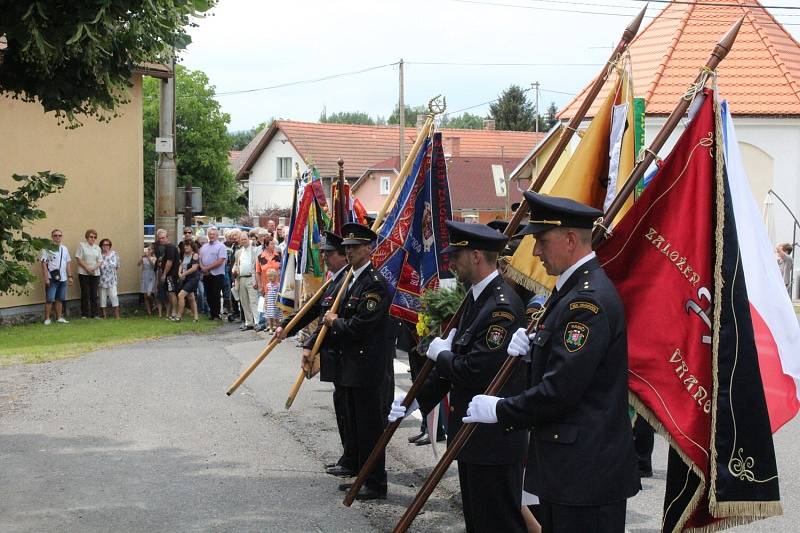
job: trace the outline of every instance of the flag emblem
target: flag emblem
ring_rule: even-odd
[[[503,345],[507,332],[505,328],[495,325],[491,325],[488,330],[486,337],[486,343],[489,348],[493,350],[499,348]]]
[[[564,341],[565,346],[569,352],[575,352],[581,349],[584,345],[589,335],[589,329],[585,324],[578,322],[569,322],[565,328]]]

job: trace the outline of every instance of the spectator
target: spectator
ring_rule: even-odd
[[[54,228],[51,232],[51,238],[56,248],[55,250],[42,250],[40,261],[42,269],[42,276],[45,287],[46,302],[44,308],[44,325],[51,325],[51,307],[55,309],[55,321],[59,323],[69,323],[62,315],[65,306],[67,287],[73,285],[73,280],[70,255],[68,249],[62,243],[62,231]]]
[[[268,333],[273,334],[280,324],[280,320],[282,316],[281,312],[276,303],[279,288],[278,273],[273,267],[267,270],[267,281],[265,295],[265,305]]]
[[[276,235],[277,243],[276,248],[281,256],[282,256],[285,251],[286,247],[285,237],[284,235],[285,231],[285,227],[282,225],[278,225],[276,231]]]
[[[256,266],[256,271],[258,275],[258,287],[260,293],[266,296],[266,288],[268,281],[267,274],[269,269],[275,269],[279,278],[281,264],[280,257],[275,248],[275,240],[270,238],[261,254],[258,258]]]
[[[97,236],[97,232],[93,229],[88,229],[85,233],[85,241],[80,243],[75,255],[78,265],[78,269],[81,298],[81,318],[88,318],[90,317],[99,319],[98,298],[98,287],[100,274],[101,248],[96,244]]]
[[[791,255],[793,247],[790,243],[785,243],[777,246],[776,248],[777,260],[785,286],[791,299],[791,288],[793,273],[793,259]]]
[[[194,234],[196,238],[199,237],[205,237],[205,232],[200,221],[196,219],[194,227]]]
[[[244,325],[239,329],[246,330],[253,329],[255,325],[254,317],[258,300],[258,293],[256,289],[257,284],[254,278],[255,270],[256,256],[248,234],[245,232],[240,232],[239,247],[235,254],[234,265],[232,268],[232,274],[234,277],[244,320]]]
[[[179,264],[179,255],[177,247],[168,241],[168,234],[166,230],[162,229],[158,229],[156,233],[156,238],[158,243],[157,254],[158,273],[159,287],[158,288],[160,300],[166,305],[166,315],[169,320],[173,320],[177,315],[178,272]]]
[[[180,288],[178,295],[178,313],[175,321],[181,321],[184,311],[187,298],[193,315],[193,321],[197,323],[199,319],[198,312],[198,308],[195,294],[200,281],[199,256],[198,249],[196,243],[191,240],[185,240],[181,245],[179,274]]]
[[[266,229],[274,236],[276,232],[276,224],[274,220],[271,219],[267,221]]]
[[[118,279],[117,274],[120,264],[119,256],[112,248],[112,243],[109,239],[105,238],[100,241],[101,254],[99,287],[100,289],[100,306],[102,310],[103,318],[107,318],[106,310],[107,304],[114,309],[114,314],[116,319],[120,319],[119,303],[117,291]]]
[[[223,284],[225,271],[225,264],[227,259],[226,248],[223,244],[218,241],[218,231],[216,227],[212,227],[207,230],[208,242],[200,250],[199,255],[201,272],[203,276],[203,281],[204,287],[208,300],[210,311],[209,319],[213,320],[220,320],[221,292]]]
[[[195,296],[196,301],[198,306],[198,310],[200,314],[208,315],[210,310],[208,304],[203,283],[198,283],[197,290]],[[204,234],[195,240],[198,250],[204,245],[208,243],[208,239]],[[202,274],[201,272],[197,275],[202,279]]]
[[[148,316],[152,316],[152,308],[154,304],[154,299],[156,283],[155,265],[156,261],[153,244],[150,244],[145,247],[138,263],[140,270],[140,293],[142,294]],[[158,309],[158,315],[161,316],[161,309],[159,304]]]
[[[187,226],[182,229],[183,238],[182,242],[184,242],[188,240],[193,241],[195,241],[195,236],[194,236],[192,228],[188,226]]]
[[[239,310],[238,295],[236,291],[232,289],[234,281],[234,277],[232,271],[236,252],[239,246],[238,242],[240,230],[233,227],[225,232],[225,242],[227,257],[227,261],[225,269],[225,275],[223,287],[223,298],[225,305],[228,321],[232,322],[242,316]]]

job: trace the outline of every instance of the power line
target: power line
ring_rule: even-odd
[[[767,6],[755,4],[722,3],[698,1],[676,0],[633,0],[632,1],[676,4],[689,5],[695,5],[719,7],[737,7],[753,9],[765,9],[800,10],[800,6]],[[556,1],[554,0],[534,0],[537,1]]]
[[[410,65],[424,65],[447,66],[538,66],[548,66],[561,67],[565,66],[588,67],[600,67],[601,63],[484,63],[462,62],[449,62],[441,61],[419,62],[405,61],[405,64]]]
[[[492,2],[480,0],[449,0],[454,2],[495,7],[503,7],[533,10],[581,14],[611,16],[620,17],[631,17],[633,13],[614,13],[603,11],[595,11],[564,9],[545,7],[527,5],[511,4],[499,2]],[[770,21],[758,21],[763,25],[767,24],[781,26],[800,26],[800,23],[781,23]],[[697,21],[719,22],[719,19],[695,17],[691,19]],[[658,16],[663,20],[684,20],[680,17]],[[620,8],[623,6],[615,6],[599,4],[593,4],[599,7],[609,7]],[[647,16],[646,18],[655,18],[655,16]],[[720,4],[711,4],[715,6]]]
[[[225,96],[239,94],[249,93],[287,87],[296,85],[319,82],[337,78],[359,74],[392,66],[398,65],[399,61],[387,64],[370,67],[358,70],[335,74],[317,78],[296,81],[258,88],[238,90],[216,93],[216,96]]]

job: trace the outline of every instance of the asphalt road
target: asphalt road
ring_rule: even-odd
[[[224,391],[265,345],[265,339],[227,326],[214,335],[178,337],[118,347],[47,364],[0,368],[0,532],[191,531],[359,532],[391,530],[436,461],[429,446],[419,447],[407,444],[406,437],[416,432],[418,419],[406,419],[388,448],[387,465],[389,472],[389,498],[384,502],[355,503],[350,509],[342,506],[339,479],[325,474],[323,465],[338,458],[339,445],[331,403],[331,386],[315,380],[305,382],[291,411],[284,410],[285,399],[297,372],[298,350],[292,339],[282,343],[231,398]],[[793,422],[776,436],[785,516],[738,528],[742,531],[796,532],[800,508],[795,496],[798,492],[800,465],[792,454],[800,436],[798,422]],[[627,529],[634,533],[659,531],[666,462],[665,442],[657,437],[653,478],[644,480],[644,490],[629,501]],[[414,524],[412,531],[463,532],[457,480],[452,467]],[[397,386],[402,389],[410,385],[401,353],[396,365]]]

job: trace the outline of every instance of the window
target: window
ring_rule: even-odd
[[[292,180],[292,157],[277,157],[277,180]]]
[[[380,178],[380,195],[388,195],[390,191],[390,177],[386,176]]]

